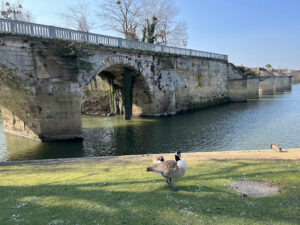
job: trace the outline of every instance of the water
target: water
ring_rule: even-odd
[[[287,92],[243,103],[233,103],[185,113],[170,117],[156,118],[137,118],[130,121],[125,121],[119,117],[101,117],[95,118],[83,117],[83,135],[85,139],[82,143],[75,142],[41,143],[10,135],[3,135],[2,119],[0,117],[0,161],[13,160],[39,159],[116,155],[175,152],[177,150],[184,152],[259,149],[269,148],[271,143],[279,143],[284,148],[299,147],[300,141],[300,85],[293,85],[293,92]]]

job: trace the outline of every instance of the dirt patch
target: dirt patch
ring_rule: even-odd
[[[248,181],[236,181],[229,184],[229,187],[235,191],[240,193],[244,195],[247,195],[255,197],[262,197],[279,194],[280,192],[279,186],[274,185],[274,184],[262,182]]]

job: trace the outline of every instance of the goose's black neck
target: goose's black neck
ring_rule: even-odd
[[[180,157],[177,155],[175,155],[175,160],[178,161],[180,160]]]

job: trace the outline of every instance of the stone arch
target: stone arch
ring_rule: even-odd
[[[142,62],[137,62],[125,56],[111,56],[101,60],[97,63],[94,62],[93,70],[89,73],[84,75],[82,79],[79,80],[82,91],[83,94],[84,88],[92,82],[92,80],[100,74],[110,74],[113,78],[113,85],[118,88],[124,93],[125,88],[123,83],[124,79],[124,70],[130,71],[132,78],[132,112],[133,116],[145,116],[151,114],[151,106],[153,99],[151,87],[149,79],[151,72],[149,69],[143,69],[146,68],[142,66]],[[120,97],[119,93],[118,100]]]

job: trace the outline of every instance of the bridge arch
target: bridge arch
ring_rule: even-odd
[[[80,79],[80,84],[83,95],[83,105],[87,105],[85,100],[86,96],[85,96],[87,88],[92,88],[91,83],[94,82],[94,87],[97,86],[97,80],[105,80],[110,86],[108,90],[102,94],[109,97],[105,99],[101,97],[102,101],[109,101],[110,114],[124,114],[127,119],[132,116],[147,116],[151,109],[151,104],[153,100],[151,85],[148,78],[151,71],[143,68],[142,62],[137,62],[125,56],[110,56],[93,63],[93,71],[84,75],[84,79]]]

